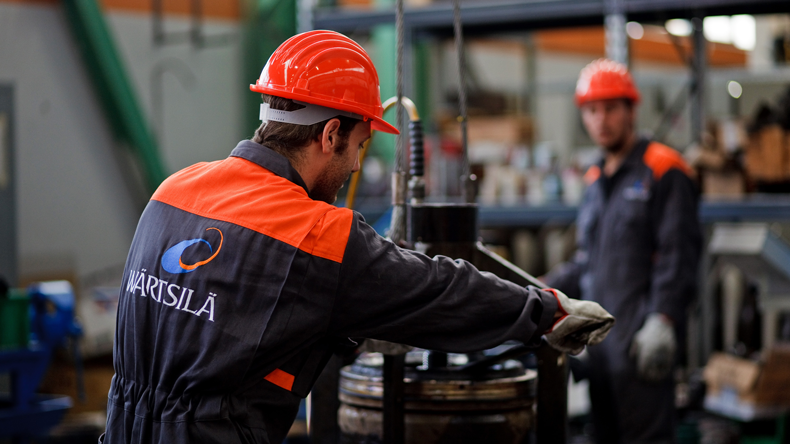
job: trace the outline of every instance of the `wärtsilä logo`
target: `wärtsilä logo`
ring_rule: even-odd
[[[205,231],[216,230],[220,235],[220,242],[215,252],[210,243],[203,239],[194,239],[182,241],[168,249],[164,254],[161,261],[161,265],[166,271],[174,274],[187,273],[194,271],[199,267],[211,262],[217,256],[221,249],[224,238],[222,233],[218,228],[210,227]],[[190,265],[183,263],[181,257],[186,249],[195,244],[201,242],[207,245],[213,254],[208,258]]]

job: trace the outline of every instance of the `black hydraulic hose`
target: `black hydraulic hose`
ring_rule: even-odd
[[[424,172],[425,158],[424,151],[423,130],[421,121],[419,120],[414,120],[409,123],[411,149],[410,158],[410,176],[424,176]]]

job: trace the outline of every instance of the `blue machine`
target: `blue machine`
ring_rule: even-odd
[[[61,420],[66,410],[72,406],[72,399],[66,396],[36,394],[36,390],[45,374],[55,349],[66,345],[71,337],[78,378],[78,391],[82,393],[81,363],[76,340],[82,333],[81,328],[74,318],[75,298],[71,285],[66,281],[39,282],[26,289],[29,300],[30,332],[30,339],[27,347],[12,348],[0,351],[0,374],[10,374],[10,392],[7,398],[0,394],[0,439],[10,439],[14,442],[25,442],[33,437],[44,435]]]

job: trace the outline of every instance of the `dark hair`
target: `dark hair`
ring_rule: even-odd
[[[270,121],[261,125],[256,131],[252,140],[273,150],[284,156],[294,165],[298,165],[303,160],[304,150],[312,141],[320,141],[325,126],[331,118],[321,122],[310,125],[301,125]],[[346,147],[351,132],[360,120],[343,116],[336,116],[340,121],[338,132],[340,146],[338,154],[342,154]],[[289,99],[263,94],[263,101],[273,109],[288,111],[294,111],[305,107]]]

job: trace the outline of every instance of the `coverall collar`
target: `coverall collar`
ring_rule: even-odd
[[[254,163],[268,170],[277,175],[286,179],[303,188],[309,196],[309,191],[305,183],[299,174],[292,166],[287,158],[269,148],[250,140],[242,140],[232,151],[229,157],[237,157],[245,159]]]
[[[650,140],[643,136],[638,136],[633,147],[631,151],[626,158],[621,166],[621,170],[625,165],[629,168],[640,164],[642,160]]]
[[[632,149],[618,169],[609,177],[601,173],[599,180],[603,190],[606,199],[608,199],[615,186],[627,172],[633,168],[638,167],[650,142],[648,138],[639,135]],[[598,164],[600,171],[604,171],[605,157],[602,157]]]
[[[639,165],[650,142],[649,138],[642,136],[638,136],[630,152],[620,166],[611,177],[612,178],[619,175],[620,171],[626,171],[632,167]],[[598,165],[601,171],[603,171],[606,159],[603,155],[598,161]],[[602,177],[606,176],[602,174]]]

